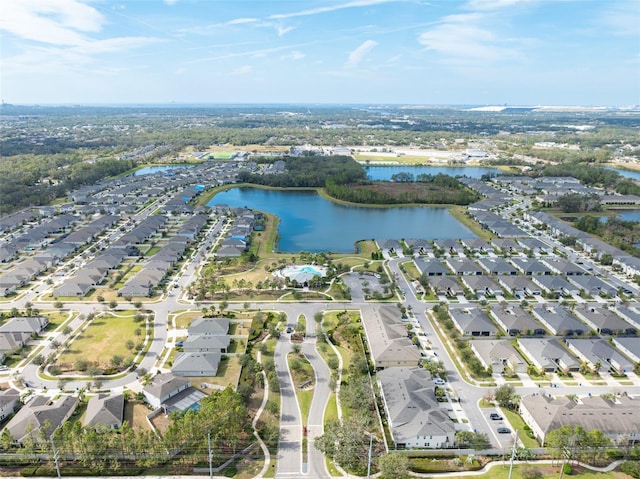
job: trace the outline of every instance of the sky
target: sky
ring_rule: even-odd
[[[0,95],[5,102],[14,104],[313,103],[453,105],[548,105],[621,106],[640,105],[640,0],[157,0],[0,0]]]

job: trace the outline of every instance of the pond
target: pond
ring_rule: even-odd
[[[157,173],[167,171],[179,169],[190,168],[195,165],[159,165],[157,166],[152,166],[144,167],[134,172],[133,176],[139,176]]]
[[[416,176],[420,174],[425,174],[436,175],[440,173],[455,177],[456,176],[465,176],[478,179],[483,175],[488,173],[503,174],[500,170],[495,168],[481,167],[451,167],[429,166],[395,166],[365,166],[364,168],[367,173],[369,179],[374,180],[390,180],[393,175],[400,173],[410,173]]]
[[[634,179],[635,180],[640,181],[640,172],[636,171],[632,171],[619,168],[609,167],[604,168],[613,171],[615,171],[622,176],[626,178]]]
[[[267,212],[276,215],[279,219],[279,229],[280,239],[276,249],[282,252],[297,252],[304,251],[315,252],[326,251],[340,253],[354,253],[356,242],[363,239],[385,239],[420,238],[424,239],[449,238],[474,238],[474,234],[451,215],[446,207],[389,207],[381,208],[344,205],[327,200],[313,191],[289,190],[265,190],[257,188],[243,187],[230,189],[215,195],[207,205],[224,204],[234,207],[245,207]]]

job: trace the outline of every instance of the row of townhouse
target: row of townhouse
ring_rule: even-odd
[[[615,443],[632,445],[640,441],[640,417],[637,413],[640,400],[626,395],[617,396],[613,399],[596,396],[579,398],[566,396],[556,397],[541,395],[530,395],[521,397],[519,411],[524,421],[543,446],[545,446],[546,436],[552,431],[566,425],[579,426],[586,431],[599,430]]]
[[[216,205],[216,210],[235,215],[235,218],[215,254],[219,258],[228,258],[239,257],[248,249],[250,242],[250,237],[254,230],[262,228],[256,222],[260,218],[260,214],[245,208],[239,208],[231,209],[223,205]]]
[[[126,282],[122,288],[118,290],[118,296],[145,297],[152,296],[154,288],[158,287],[176,263],[181,260],[188,245],[182,237],[174,237],[143,265],[142,269]]]
[[[222,355],[227,353],[231,340],[229,333],[230,320],[226,318],[197,318],[192,321],[187,331],[187,337],[182,344],[183,351],[176,355],[171,371],[175,376],[192,377],[196,376],[205,377],[216,376]]]
[[[47,326],[49,322],[48,318],[44,316],[36,316],[32,317],[16,317],[8,319],[0,328],[0,362],[4,361],[5,357],[24,346],[33,336],[42,332]]]
[[[103,283],[107,279],[110,272],[116,270],[128,254],[121,248],[110,247],[83,266],[72,276],[65,279],[61,285],[53,290],[53,297],[84,297],[97,286]]]

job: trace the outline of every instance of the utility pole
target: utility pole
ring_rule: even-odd
[[[209,468],[209,475],[210,479],[214,478],[213,477],[213,472],[212,463],[213,455],[211,447],[211,441],[210,432],[208,435],[208,448]]]
[[[512,448],[512,452],[510,460],[510,466],[509,470],[508,479],[512,479],[512,473],[514,460],[516,455],[516,451],[518,440],[518,432],[516,429],[515,434],[515,439]]]
[[[61,477],[61,473],[58,458],[58,454],[55,445],[53,434],[50,437],[51,445],[52,443],[52,448],[53,456],[56,468],[57,474],[58,479],[62,478]]]

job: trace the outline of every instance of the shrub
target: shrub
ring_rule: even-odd
[[[570,464],[566,463],[563,466],[563,474],[566,475],[571,475],[572,473],[572,467]]]
[[[636,461],[626,461],[620,465],[620,469],[622,472],[631,476],[635,479],[640,479],[640,463]]]
[[[533,467],[524,467],[521,474],[523,478],[524,479],[541,479],[543,476],[542,472],[540,469]],[[569,464],[564,464],[567,465]]]

